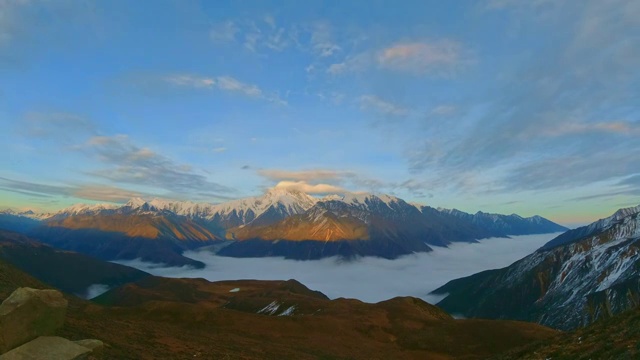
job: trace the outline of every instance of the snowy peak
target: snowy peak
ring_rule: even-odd
[[[146,202],[145,200],[139,197],[134,197],[136,198],[131,198],[123,207],[138,208],[144,205]]]
[[[23,211],[10,209],[0,210],[0,215],[9,215],[39,220],[51,217],[51,214],[47,213],[43,213],[35,212],[32,210],[25,210]]]
[[[440,209],[441,212],[470,222],[476,225],[489,229],[497,234],[508,235],[520,235],[542,233],[549,233],[566,231],[568,229],[544,218],[539,216],[524,218],[516,214],[506,215],[491,213],[487,213],[479,211],[474,214],[470,214],[456,209]]]
[[[104,210],[113,210],[118,208],[118,205],[110,204],[75,204],[71,206],[63,209],[54,214],[54,216],[59,215],[69,216],[78,215],[94,214]]]
[[[272,188],[261,196],[235,200],[213,206],[213,212],[218,215],[222,216],[234,213],[239,214],[252,214],[252,218],[257,218],[271,208],[276,208],[289,215],[299,214],[311,208],[318,200],[311,196],[299,191],[281,188]]]

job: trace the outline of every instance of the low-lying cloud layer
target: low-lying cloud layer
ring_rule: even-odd
[[[296,279],[312,289],[321,291],[332,299],[340,297],[355,298],[368,302],[376,302],[399,296],[412,296],[421,298],[434,304],[443,297],[428,295],[431,291],[453,279],[470,275],[480,271],[504,267],[531,253],[558,234],[544,234],[540,235],[518,236],[509,239],[497,238],[487,239],[475,244],[455,244],[447,248],[434,248],[433,252],[405,256],[395,260],[390,260],[379,258],[363,258],[356,261],[347,262],[334,258],[311,261],[286,260],[282,258],[238,258],[220,257],[206,251],[184,253],[188,257],[207,263],[206,269],[198,270],[187,268],[168,268],[135,260],[119,262],[125,265],[132,266],[159,276],[172,277],[204,278],[212,281],[245,279],[276,280]]]

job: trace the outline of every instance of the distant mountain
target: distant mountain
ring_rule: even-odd
[[[475,225],[488,230],[494,234],[517,235],[523,235],[543,233],[548,233],[561,232],[569,230],[565,227],[550,221],[540,216],[535,216],[524,218],[516,214],[506,215],[487,213],[479,211],[474,214],[465,213],[456,209],[451,210],[447,209],[443,209],[440,211],[446,213],[469,222]]]
[[[569,329],[585,325],[631,308],[637,307],[640,302],[640,206],[620,210],[611,216],[584,227],[569,231],[557,237],[532,254],[503,269],[486,271],[464,278],[451,281],[433,293],[448,294],[438,305],[450,312],[474,317],[527,320],[562,329]]]
[[[16,213],[12,211],[5,211],[0,213],[0,229],[1,229],[23,233],[26,233],[41,225],[41,220],[35,219],[24,215],[20,213]]]
[[[446,246],[453,242],[473,242],[484,238],[559,231],[565,228],[540,217],[522,218],[516,215],[479,214],[471,215],[455,210],[440,210],[425,206],[413,205],[393,196],[362,193],[328,196],[320,199],[295,190],[274,188],[259,196],[214,205],[155,199],[149,201],[139,198],[132,199],[123,206],[104,204],[90,205],[78,204],[49,215],[35,215],[7,214],[5,220],[0,215],[0,227],[24,232],[54,246],[84,253],[108,260],[140,258],[144,260],[180,266],[187,265],[200,267],[204,264],[182,257],[183,251],[227,240],[226,247],[218,246],[220,255],[244,257],[281,256],[297,259],[314,259],[331,256],[376,256],[392,258],[411,253],[431,251],[431,246]]]
[[[199,268],[204,267],[203,263],[182,256],[182,252],[216,242],[220,239],[203,225],[194,220],[168,212],[158,213],[139,208],[133,209],[125,207],[113,210],[100,210],[92,214],[73,215],[61,218],[56,216],[27,233],[39,240],[58,248],[81,252],[106,260],[134,259],[139,258],[145,261],[161,263],[172,266],[180,266],[187,265]]]
[[[0,260],[8,263],[43,282],[68,293],[84,297],[89,287],[93,285],[100,285],[106,288],[117,287],[129,282],[137,281],[150,275],[144,272],[125,266],[106,262],[84,255],[67,251],[62,251],[41,243],[17,233],[0,230]]]

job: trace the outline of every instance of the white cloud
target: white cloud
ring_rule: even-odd
[[[276,94],[266,94],[261,88],[256,85],[243,82],[231,76],[224,76],[210,77],[187,74],[173,74],[164,77],[163,80],[171,85],[190,88],[201,89],[205,88],[212,89],[214,88],[230,92],[239,93],[248,97],[263,99],[281,105],[287,105],[286,101],[282,99]]]
[[[262,90],[255,85],[244,83],[232,77],[227,76],[217,77],[217,85],[220,89],[239,92],[251,97],[262,97],[263,93]]]
[[[331,64],[327,69],[327,73],[333,75],[338,75],[348,73],[355,73],[362,72],[371,68],[374,60],[374,55],[370,52],[365,52],[352,56],[348,56],[343,62]]]
[[[418,74],[439,73],[447,73],[452,71],[468,60],[464,58],[462,47],[460,43],[449,40],[441,40],[433,42],[421,42],[399,43],[395,44],[380,51],[377,58],[378,63],[381,67],[393,70]]]
[[[322,181],[333,180],[331,181],[341,180],[346,176],[350,176],[355,175],[350,172],[322,169],[294,171],[275,169],[261,169],[256,172],[262,176],[270,180],[275,181],[289,180],[310,182],[317,181]]]
[[[453,279],[473,274],[480,271],[504,267],[529,254],[555,236],[551,234],[543,235],[517,236],[510,239],[499,238],[487,239],[475,244],[455,244],[447,248],[435,247],[433,252],[410,255],[393,260],[369,257],[347,262],[332,258],[309,261],[286,260],[282,258],[236,258],[218,257],[207,251],[195,252],[185,252],[185,256],[204,262],[207,266],[201,270],[186,268],[164,268],[154,264],[144,263],[137,260],[119,262],[125,265],[132,266],[159,276],[172,277],[203,278],[214,281],[245,279],[274,280],[296,279],[312,289],[321,291],[332,299],[340,297],[355,298],[368,302],[376,302],[399,296],[415,296],[434,303],[443,298],[427,295],[433,290]]]
[[[449,75],[453,74],[465,65],[471,63],[471,53],[458,42],[446,39],[429,42],[400,42],[378,50],[370,50],[348,56],[341,62],[331,64],[326,72],[332,75],[337,75],[347,73],[355,73],[367,71],[374,69],[384,69],[402,73],[421,75]]]
[[[210,88],[217,84],[214,78],[205,77],[201,77],[193,75],[181,74],[171,75],[166,77],[164,80],[175,85],[182,86],[192,87],[197,88]]]
[[[344,189],[340,187],[334,185],[328,184],[310,184],[305,181],[281,181],[274,187],[300,191],[309,194],[331,194],[342,193],[349,192]]]
[[[362,95],[359,99],[361,109],[366,110],[372,110],[383,114],[397,116],[404,116],[408,115],[410,111],[406,108],[402,106],[380,98],[374,95]]]
[[[631,122],[621,121],[614,121],[612,122],[599,122],[595,123],[577,122],[571,122],[558,124],[541,130],[544,135],[551,136],[561,136],[574,134],[597,133],[607,133],[623,135],[640,135],[640,124],[636,124]]]

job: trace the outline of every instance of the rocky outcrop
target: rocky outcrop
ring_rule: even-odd
[[[41,336],[53,335],[55,331],[63,326],[67,305],[67,301],[58,290],[38,290],[30,288],[17,288],[0,306],[0,354]]]
[[[52,335],[63,326],[68,302],[58,290],[41,290],[25,287],[16,289],[0,306],[0,355],[0,360],[36,360],[41,359],[74,360],[94,358],[102,353],[103,343],[98,340],[91,339],[72,341]]]
[[[12,350],[0,356],[0,360],[21,360],[44,359],[77,360],[87,359],[92,352],[92,350],[61,337],[49,336],[41,336],[34,340]]]

